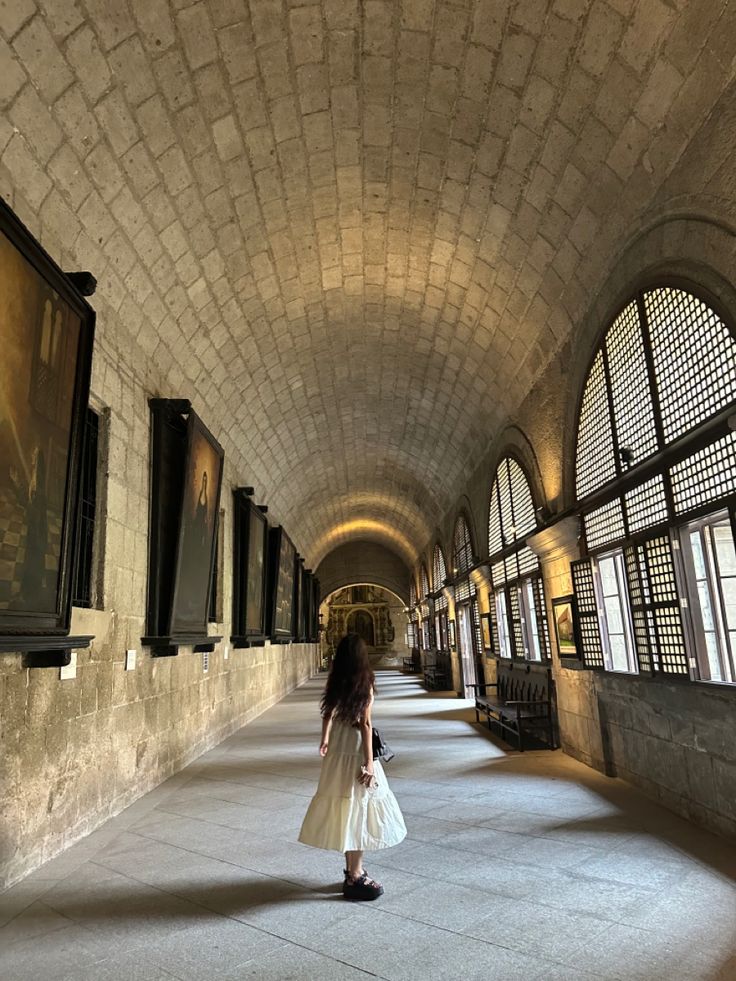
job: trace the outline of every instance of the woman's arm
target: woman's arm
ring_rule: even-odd
[[[362,742],[363,762],[358,779],[361,784],[370,788],[375,782],[373,761],[372,732],[371,712],[373,701],[373,694],[371,694],[371,698],[364,715],[360,728]]]
[[[323,757],[327,754],[329,742],[329,737],[332,721],[332,712],[330,715],[322,718],[322,726],[321,741],[319,749],[319,753]]]

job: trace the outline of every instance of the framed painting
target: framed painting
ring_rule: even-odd
[[[484,651],[490,654],[493,650],[493,642],[491,626],[491,617],[489,613],[482,613],[480,616],[480,622],[482,641]]]
[[[72,574],[77,535],[79,491],[85,416],[88,401],[95,314],[67,277],[46,253],[1,199],[0,204],[0,450],[0,649],[23,651],[40,648],[31,638],[67,635],[70,626]]]
[[[224,451],[194,412],[190,412],[187,422],[187,444],[183,478],[181,514],[177,547],[170,630],[172,637],[183,634],[207,633],[207,617],[215,551]]]
[[[252,488],[236,488],[233,493],[234,514],[233,531],[233,631],[232,642],[235,647],[263,641],[266,635],[265,626],[266,611],[265,607],[268,524],[264,511],[251,500]]]
[[[273,642],[292,640],[295,587],[296,549],[281,525],[269,531],[268,617],[267,632]]]
[[[208,636],[207,628],[217,536],[217,529],[224,454],[222,449],[187,400],[151,399],[149,403],[152,412],[151,481],[149,520],[149,563],[147,625],[148,635],[141,640],[157,656],[176,654],[180,645],[192,645],[195,650],[213,650],[218,637]]]
[[[301,640],[303,636],[302,627],[304,599],[303,592],[303,581],[304,561],[302,557],[297,554],[295,557],[295,563],[293,584],[294,594],[292,612],[293,617],[292,630],[292,638],[297,641]]]
[[[578,629],[574,594],[556,598],[552,600],[555,634],[560,658],[580,658],[580,646],[578,638]]]
[[[311,584],[312,589],[311,612],[312,619],[311,630],[311,640],[315,642],[320,641],[320,623],[319,619],[321,596],[320,582],[313,573]]]

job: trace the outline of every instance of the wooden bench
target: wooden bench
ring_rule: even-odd
[[[445,690],[447,686],[448,671],[444,662],[437,654],[431,653],[427,653],[424,658],[424,662],[422,670],[425,687],[431,690]]]
[[[403,670],[412,673],[416,672],[416,667],[414,661],[413,656],[409,656],[402,659]]]
[[[553,700],[553,684],[550,667],[524,662],[505,663],[497,660],[497,681],[493,683],[470,685],[476,691],[475,698],[476,721],[480,722],[481,715],[485,716],[490,731],[493,723],[500,727],[503,738],[510,742],[514,736],[520,752],[524,750],[524,738],[528,733],[547,743],[550,749],[556,748]],[[487,693],[489,689],[496,689],[492,694]]]

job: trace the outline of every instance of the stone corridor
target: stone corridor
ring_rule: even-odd
[[[298,845],[295,837],[319,772],[317,702],[324,678],[315,678],[92,834],[0,897],[0,978],[4,981],[236,981],[247,978],[351,981],[357,978],[580,981],[591,978],[684,981],[727,981],[736,977],[736,849],[648,801],[626,783],[602,776],[559,752],[515,753],[474,724],[469,704],[447,694],[427,694],[412,677],[381,673],[375,718],[398,754],[387,770],[410,829],[404,844],[368,858],[368,869],[385,884],[386,895],[371,905],[352,905],[341,900],[341,857]]]

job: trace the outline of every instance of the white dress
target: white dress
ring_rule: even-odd
[[[376,850],[399,844],[406,835],[406,827],[398,804],[388,785],[385,774],[379,760],[374,760],[374,772],[377,786],[370,790],[357,782],[363,758],[361,733],[359,729],[335,720],[331,728],[328,751],[322,762],[322,767],[317,791],[310,804],[304,819],[298,841],[319,848],[339,851]]]

